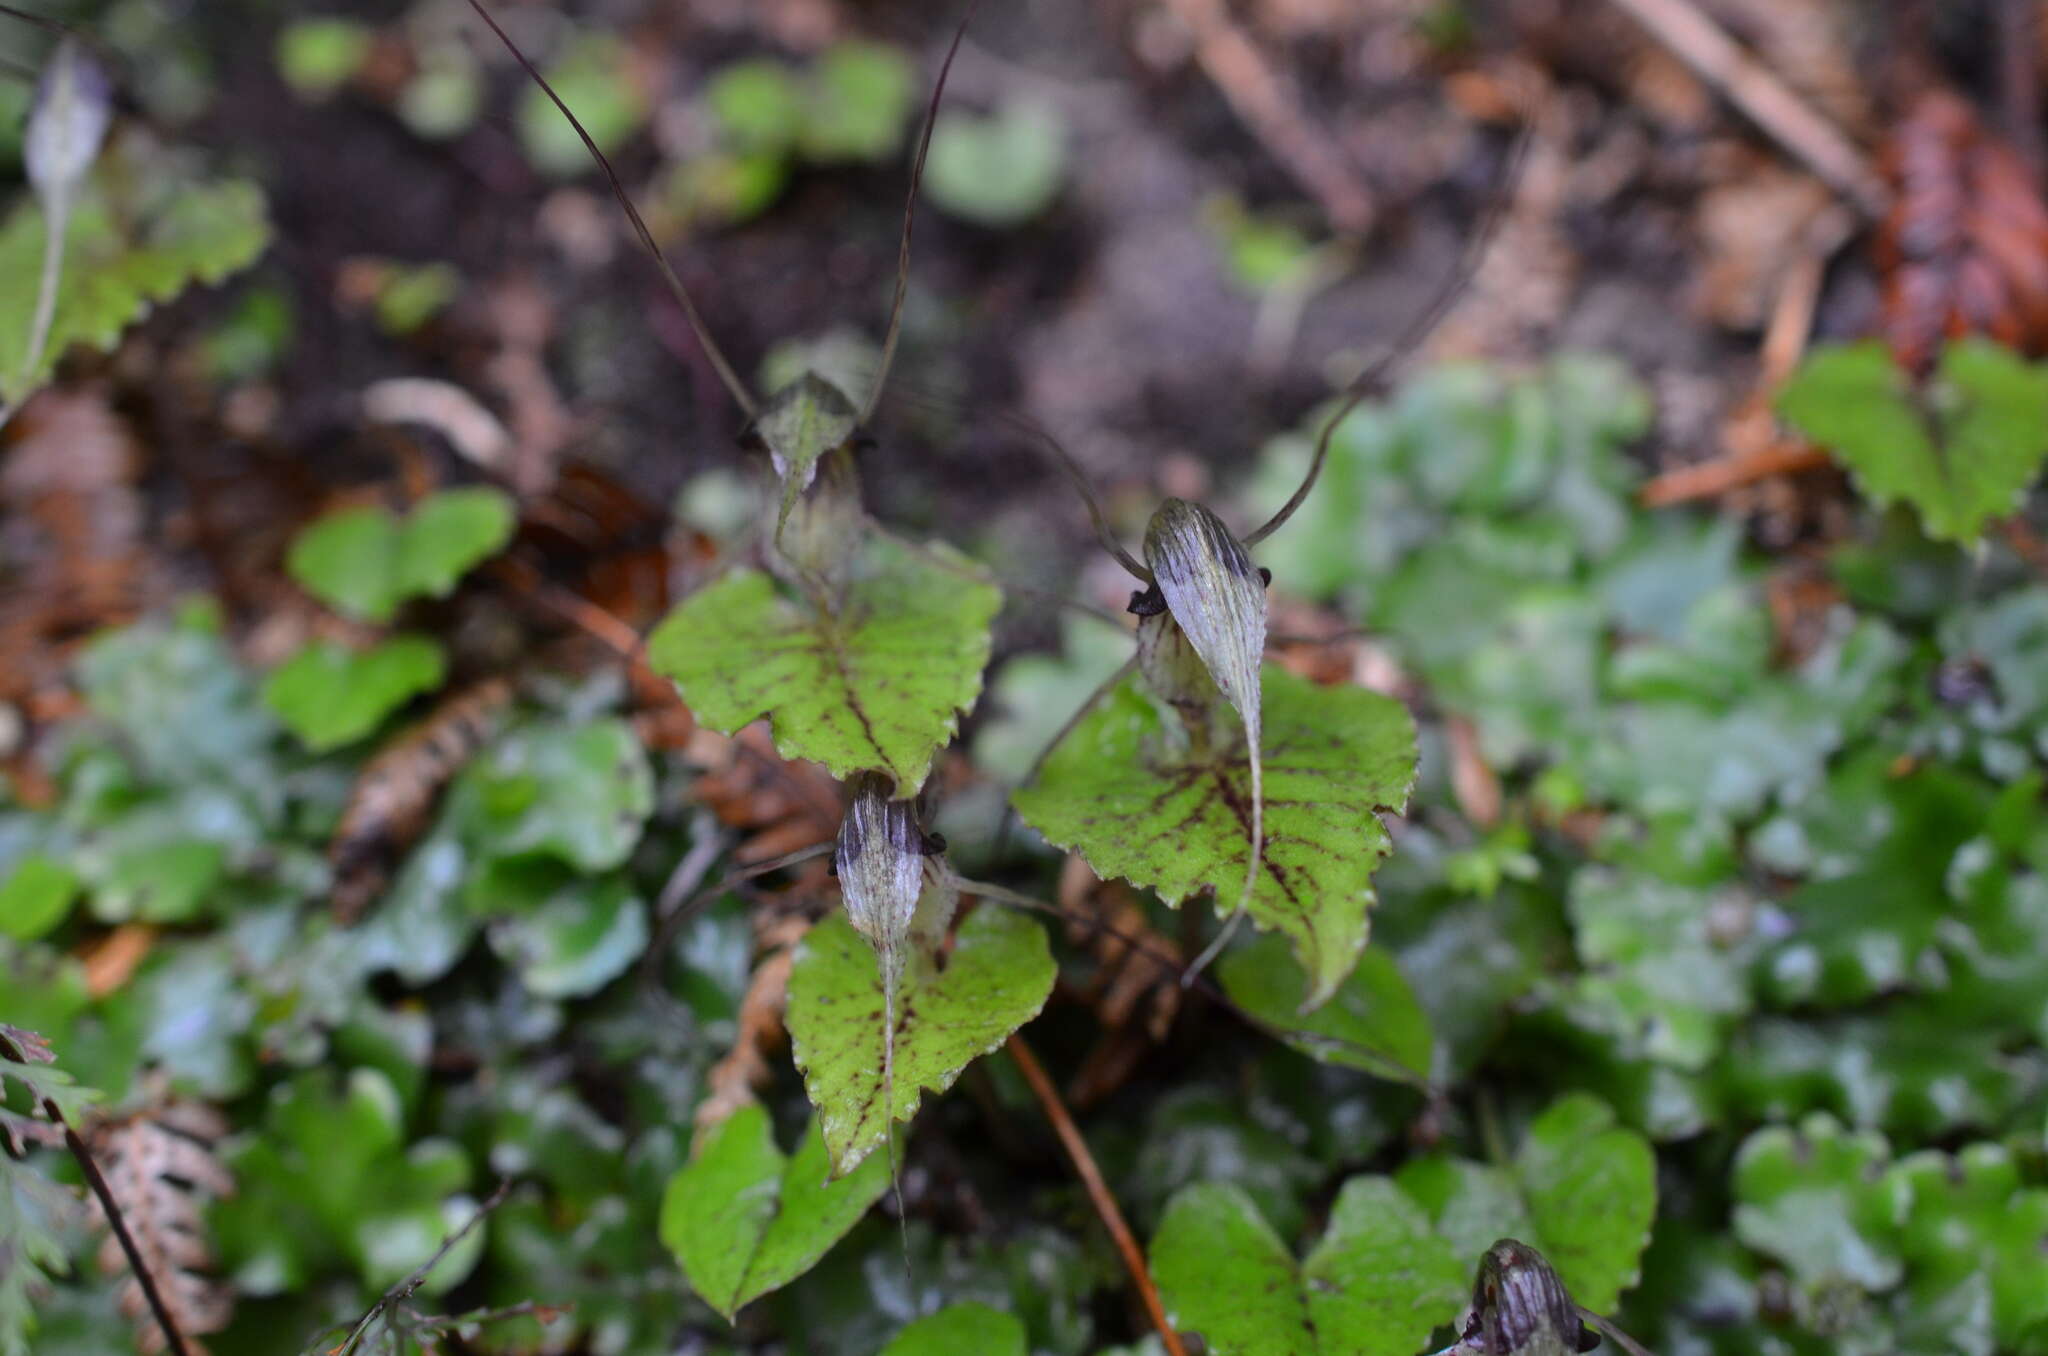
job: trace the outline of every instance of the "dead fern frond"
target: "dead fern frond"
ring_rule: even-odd
[[[233,1179],[214,1154],[214,1145],[227,1131],[226,1121],[213,1107],[197,1102],[173,1100],[126,1120],[104,1124],[93,1131],[93,1149],[143,1261],[156,1279],[167,1309],[187,1337],[221,1331],[233,1315],[233,1291],[209,1273],[214,1261],[208,1244],[203,1213],[208,1199],[234,1193]],[[137,1348],[146,1356],[164,1350],[164,1336],[153,1320],[141,1289],[130,1273],[123,1282],[117,1299],[124,1314],[137,1322]],[[129,1272],[117,1241],[110,1232],[99,1250],[99,1266],[108,1273]]]

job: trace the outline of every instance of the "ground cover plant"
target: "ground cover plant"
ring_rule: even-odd
[[[2042,71],[1989,59],[2012,34],[1804,0],[1781,28],[1739,5],[1616,0],[1588,27],[1515,4],[1024,6],[377,4],[294,13],[82,2],[0,12],[0,261],[0,607],[0,1354],[121,1351],[1543,1356],[1582,1351],[1980,1356],[2048,1351],[2048,555],[2040,541],[2048,218],[2030,165]]]

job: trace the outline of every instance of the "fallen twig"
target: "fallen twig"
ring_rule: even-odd
[[[1186,1349],[1166,1317],[1163,1304],[1138,1245],[1085,1142],[1060,1099],[1056,1088],[1020,1034],[1013,1033],[1007,1040],[1007,1050],[1039,1100],[1134,1281],[1168,1356],[1186,1356]]]
[[[1825,450],[1799,439],[1786,439],[1741,455],[1719,457],[1659,474],[1643,486],[1638,499],[1646,507],[1655,508],[1719,496],[1734,489],[1772,477],[1818,469],[1832,463]]]
[[[1722,93],[1763,130],[1872,219],[1882,217],[1890,206],[1890,192],[1866,156],[1838,129],[1687,0],[1611,0],[1629,14],[1699,76]]]

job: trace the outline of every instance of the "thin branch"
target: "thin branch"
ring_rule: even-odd
[[[1849,138],[1687,0],[1613,0],[1704,81],[1718,89],[1755,124],[1872,219],[1882,217],[1889,208],[1891,193],[1862,152]]]
[[[1832,464],[1826,451],[1802,440],[1784,440],[1743,455],[1720,457],[1660,473],[1642,486],[1637,498],[1645,507],[1658,508],[1722,495],[1736,488],[1781,475],[1795,474],[1820,469]]]
[[[189,1356],[189,1348],[135,1242],[120,1207],[88,1147],[51,1098],[42,1098],[44,1113],[62,1129],[65,1143],[84,1175],[128,1263],[156,1323],[163,1336],[169,1356]],[[18,1064],[30,1063],[25,1054],[8,1038],[0,1034],[0,1058]]]
[[[509,554],[492,561],[486,568],[520,600],[529,603],[591,637],[629,665],[644,659],[645,639],[628,622],[602,607],[550,581],[526,559]]]
[[[329,1356],[349,1356],[375,1320],[392,1308],[405,1302],[418,1290],[434,1267],[496,1209],[508,1196],[513,1182],[509,1179],[503,1181],[458,1230],[444,1238],[433,1254],[383,1295],[343,1341]]]
[[[1430,301],[1414,317],[1392,343],[1350,383],[1336,408],[1322,424],[1307,474],[1291,498],[1266,522],[1242,539],[1246,547],[1256,545],[1286,523],[1308,498],[1319,478],[1337,427],[1365,399],[1374,392],[1393,364],[1428,336],[1445,317],[1476,274],[1513,201],[1537,123],[1533,114],[1526,116],[1509,157],[1503,180],[1478,228],[1469,239],[1456,267],[1447,275]]]
[[[1187,1356],[1186,1349],[1170,1324],[1143,1255],[1084,1140],[1049,1077],[1019,1033],[1012,1033],[1007,1040],[1007,1050],[1040,1102],[1134,1282],[1168,1356]]]
[[[408,1323],[413,1332],[432,1331],[445,1333],[457,1328],[494,1323],[518,1317],[531,1317],[544,1326],[574,1307],[573,1301],[557,1304],[529,1300],[505,1306],[479,1308],[461,1313],[428,1315],[409,1309],[405,1311]]]
[[[979,0],[969,0],[966,12],[959,23],[938,74],[927,110],[913,167],[900,235],[898,268],[890,314],[876,374],[860,413],[859,424],[864,427],[871,420],[882,394],[900,337],[902,317],[906,298],[916,204],[947,78],[970,22],[979,6]]]
[[[565,117],[605,175],[618,202],[679,303],[694,334],[724,385],[749,418],[757,413],[756,401],[722,352],[686,288],[647,227],[615,169],[568,105],[478,0],[468,0],[472,8]]]

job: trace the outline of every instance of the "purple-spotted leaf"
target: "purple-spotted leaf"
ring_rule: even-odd
[[[1243,724],[1247,741],[1251,807],[1250,842],[1246,874],[1235,911],[1247,907],[1254,889],[1263,836],[1263,798],[1261,748],[1262,699],[1260,677],[1267,627],[1266,585],[1241,544],[1210,510],[1189,501],[1169,497],[1154,514],[1148,526],[1144,546],[1146,561],[1171,621]],[[1171,661],[1171,636],[1141,639],[1141,668],[1160,693],[1181,707],[1190,695],[1182,666]],[[1207,735],[1211,722],[1198,713],[1192,726]],[[1146,620],[1157,629],[1159,618]]]
[[[823,763],[836,777],[871,768],[891,774],[899,795],[910,796],[923,784],[933,756],[979,693],[1000,593],[979,568],[943,547],[916,547],[871,528],[850,563],[832,611],[780,589],[769,573],[737,568],[680,603],[649,637],[649,662],[673,681],[700,722],[727,734],[766,714],[771,719],[778,752]]]
[[[1288,935],[1308,977],[1303,1009],[1323,1004],[1352,969],[1368,938],[1372,871],[1392,848],[1380,815],[1404,808],[1417,766],[1414,725],[1400,702],[1361,689],[1317,686],[1274,667],[1263,673],[1266,780],[1270,810],[1248,910],[1254,924]],[[1207,889],[1236,889],[1249,865],[1253,801],[1248,751],[1240,745],[1195,749],[1183,726],[1134,678],[1117,687],[1050,752],[1038,779],[1014,793],[1013,802],[1021,816],[1056,846],[1080,852],[1101,877],[1123,877],[1177,904]]]
[[[835,1176],[851,1172],[887,1137],[889,1124],[911,1117],[927,1089],[943,1093],[971,1061],[991,1051],[1038,1013],[1051,991],[1056,971],[1043,928],[1032,917],[984,906],[962,922],[943,969],[926,953],[913,947],[903,970],[900,1003],[894,1017],[894,1086],[884,1091],[883,1068],[891,1025],[876,957],[847,920],[832,917],[806,934],[791,971],[786,1019],[794,1054],[821,1125]]]

